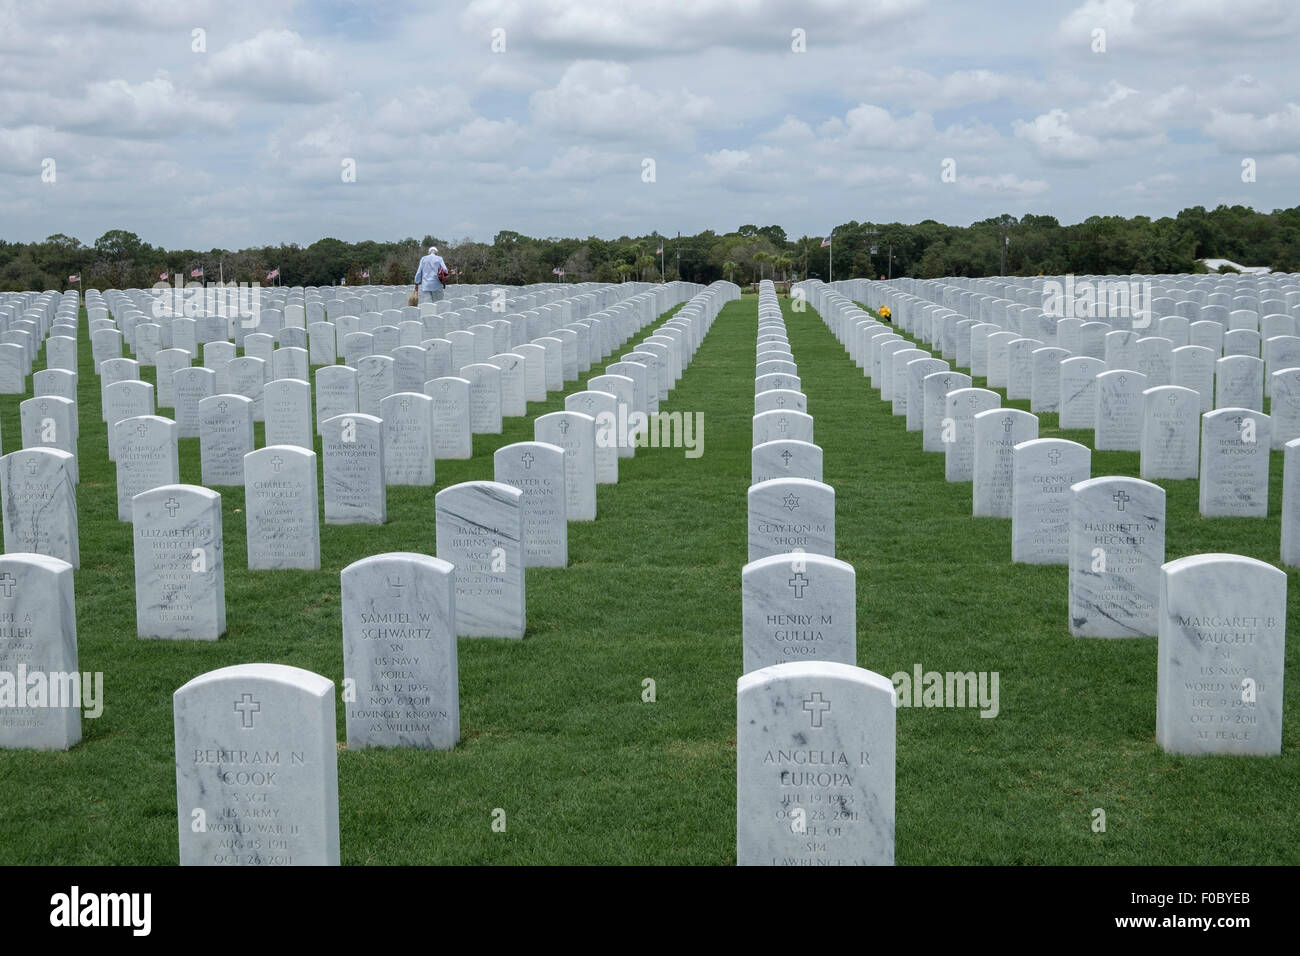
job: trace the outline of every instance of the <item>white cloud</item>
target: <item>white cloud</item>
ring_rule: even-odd
[[[1145,56],[1182,55],[1191,45],[1212,58],[1231,44],[1275,44],[1288,42],[1300,24],[1300,11],[1291,0],[1141,0],[1089,0],[1063,17],[1055,35],[1060,44],[1084,52],[1091,52],[1092,30],[1100,28],[1106,31],[1106,55],[1125,52]]]
[[[1015,135],[1029,143],[1043,161],[1068,164],[1084,163],[1102,154],[1102,143],[1093,136],[1075,131],[1068,112],[1058,108],[1037,116],[1034,120],[1027,122],[1017,120],[1013,124]]]
[[[474,115],[467,94],[458,87],[446,86],[433,89],[418,86],[409,92],[389,100],[375,112],[375,125],[381,129],[398,134],[407,133],[438,132],[470,119]]]
[[[936,134],[931,116],[926,113],[914,113],[909,116],[894,117],[887,109],[871,104],[863,103],[848,110],[843,119],[835,117],[823,123],[819,130],[825,136],[841,140],[852,145],[895,151],[910,151],[930,143]]]
[[[744,150],[721,149],[715,152],[706,154],[702,157],[711,171],[720,176],[727,176],[744,171],[745,167],[751,165],[752,157],[748,151]]]
[[[247,40],[242,40],[209,55],[201,71],[208,84],[215,88],[253,95],[264,101],[290,103],[313,103],[331,98],[335,92],[337,67],[324,52],[309,47],[296,31],[279,29],[262,31]]]
[[[675,91],[651,91],[631,81],[631,69],[627,65],[605,61],[578,61],[568,67],[555,87],[532,94],[530,104],[533,119],[538,127],[554,135],[575,137],[585,139],[635,141],[648,147],[687,145],[696,129],[718,119],[718,112],[709,97],[698,97],[685,88]]]
[[[854,42],[853,36],[869,30],[876,34],[918,15],[926,6],[926,0],[813,0],[659,0],[655,3],[611,3],[606,0],[473,0],[459,18],[466,33],[488,42],[492,29],[505,29],[508,50],[528,49],[539,55],[578,56],[644,56],[727,47],[790,53],[792,29],[804,29],[809,49],[828,48]]]
[[[972,193],[1002,196],[1030,197],[1040,195],[1048,191],[1050,185],[1044,180],[1022,178],[1013,173],[1008,172],[994,175],[958,176],[956,183],[959,190]]]
[[[1270,153],[1288,152],[1300,149],[1300,105],[1288,102],[1282,109],[1260,116],[1243,113],[1232,113],[1216,109],[1211,111],[1211,117],[1203,129],[1224,151],[1238,151],[1248,156],[1251,152]]]

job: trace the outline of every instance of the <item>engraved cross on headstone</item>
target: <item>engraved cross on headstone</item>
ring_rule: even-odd
[[[822,715],[831,709],[830,701],[825,700],[821,692],[815,692],[803,701],[802,709],[810,714],[811,727],[819,728],[823,726]]]
[[[784,418],[780,418],[777,423],[779,431],[783,434],[788,430],[789,424],[788,420]]]
[[[25,466],[29,476],[34,476],[39,468],[38,462],[34,458],[28,460]]]
[[[790,460],[793,456],[791,452],[787,449],[788,450],[783,451],[780,457],[783,459],[784,464],[788,469]]]
[[[810,583],[806,576],[802,572],[798,572],[788,581],[788,585],[795,591],[795,599],[802,599],[804,590]]]
[[[8,571],[0,572],[0,590],[5,598],[12,598],[14,590],[16,587],[16,580]]]
[[[136,430],[138,437],[143,438],[148,435],[149,429],[147,425],[143,423],[138,425]]]
[[[566,419],[562,419],[556,424],[562,435],[566,435],[570,427],[570,422]]]
[[[531,453],[526,451],[521,457],[521,462],[526,470],[530,470],[532,464],[535,460]]]
[[[239,700],[234,703],[234,710],[240,714],[242,728],[251,729],[254,725],[254,714],[260,712],[261,708],[260,702],[255,701],[251,693],[244,693]]]
[[[1112,498],[1116,503],[1118,511],[1122,512],[1126,510],[1125,505],[1131,498],[1127,493],[1122,490],[1118,490]]]
[[[170,518],[175,518],[180,505],[174,497],[170,497],[164,505]]]
[[[283,459],[280,456],[276,455],[271,461],[272,468],[275,473],[279,473],[284,463]]]
[[[1055,466],[1059,465],[1062,455],[1061,449],[1056,448],[1052,448],[1048,453],[1049,460],[1052,466]]]
[[[1014,426],[1014,418],[1010,416],[1006,416],[1002,421],[1004,432],[1009,433],[1011,432]]]
[[[220,412],[223,414],[228,410],[228,403],[222,401],[217,406]]]

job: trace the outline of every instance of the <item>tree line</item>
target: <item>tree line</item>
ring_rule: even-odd
[[[1220,258],[1286,272],[1300,271],[1300,207],[1263,213],[1245,206],[1220,206],[1210,211],[1198,205],[1164,218],[1099,216],[1066,226],[1050,215],[1004,215],[959,227],[928,220],[912,224],[849,221],[833,228],[830,248],[821,236],[789,237],[780,225],[743,225],[732,232],[665,237],[654,234],[614,239],[533,237],[501,230],[490,243],[425,236],[388,242],[322,239],[309,245],[287,244],[231,250],[168,249],[152,245],[130,231],[114,228],[88,245],[61,233],[33,242],[0,241],[0,291],[66,289],[75,274],[85,288],[150,287],[166,272],[170,283],[201,268],[203,279],[268,283],[267,276],[278,270],[278,283],[293,285],[409,284],[426,247],[436,244],[461,283],[525,284],[558,280],[598,282],[684,280],[705,284],[723,278],[745,285],[767,277],[780,281],[817,278],[833,277],[922,277],[1060,274],[1190,273],[1204,270],[1199,259]]]

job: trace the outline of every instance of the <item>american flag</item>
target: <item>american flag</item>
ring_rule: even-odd
[[[169,277],[168,271],[163,271],[159,276],[159,280],[166,281]]]
[[[558,276],[562,276],[566,273],[561,268],[556,267],[552,269],[552,273]]]
[[[821,247],[829,247],[831,244],[831,236],[827,236],[821,243]]]
[[[361,273],[362,278],[367,278],[367,280],[370,276],[370,273],[366,270]]]
[[[268,273],[266,277],[267,281],[275,279],[279,277],[280,271],[277,266],[277,268]]]
[[[74,283],[79,283],[81,278],[79,273],[68,276],[68,281]]]
[[[661,245],[656,251],[657,256],[658,255],[662,255],[663,251],[663,249]]]
[[[190,277],[195,279],[203,277],[204,271],[202,267],[199,267],[191,270]]]

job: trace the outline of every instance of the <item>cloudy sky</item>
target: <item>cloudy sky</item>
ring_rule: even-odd
[[[780,223],[792,234],[819,234],[838,221],[934,220],[962,224],[1004,212],[1052,214],[1069,223],[1094,214],[1165,215],[1194,204],[1242,203],[1267,210],[1300,202],[1300,5],[1293,0],[1000,0],[653,0],[478,0],[457,4],[370,0],[0,0],[0,239],[31,240],[62,231],[89,242],[110,228],[128,228],[154,244],[193,248],[425,235],[489,240],[501,229],[553,236],[735,229],[740,223]],[[1246,160],[1253,161],[1254,182],[1242,181]]]

